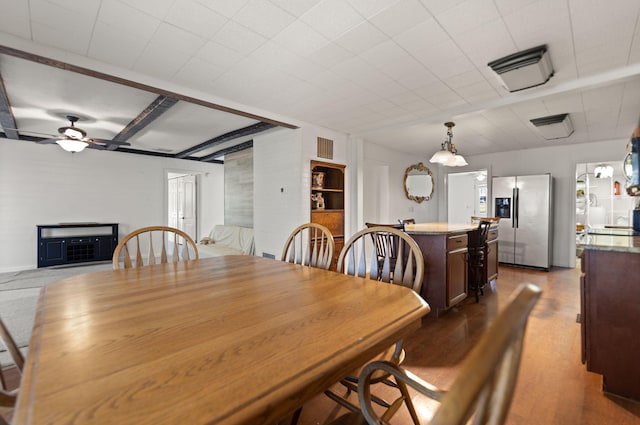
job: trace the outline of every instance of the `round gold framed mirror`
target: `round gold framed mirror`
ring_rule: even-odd
[[[432,171],[421,162],[410,166],[405,170],[404,181],[404,190],[407,198],[416,202],[419,203],[430,200],[434,191],[434,183]]]

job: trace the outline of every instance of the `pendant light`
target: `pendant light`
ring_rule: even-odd
[[[462,155],[458,155],[456,147],[452,142],[453,133],[452,132],[452,128],[456,125],[452,122],[447,122],[444,124],[447,128],[447,138],[441,145],[441,150],[435,153],[430,160],[431,163],[439,163],[445,166],[466,166],[468,164]]]

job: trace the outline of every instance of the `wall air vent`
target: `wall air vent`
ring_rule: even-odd
[[[574,131],[569,114],[561,114],[533,119],[529,121],[534,125],[545,139],[550,140],[569,137]]]
[[[319,137],[317,139],[317,156],[320,158],[329,159],[333,159],[333,140],[328,139]]]
[[[488,63],[488,66],[492,68],[502,80],[505,87],[508,91],[513,92],[544,84],[553,76],[554,71],[548,54],[546,44],[503,57]]]

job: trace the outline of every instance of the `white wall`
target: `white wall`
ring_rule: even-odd
[[[256,255],[261,256],[265,253],[274,255],[279,260],[286,239],[297,226],[310,221],[310,182],[311,178],[310,163],[311,159],[338,163],[346,165],[345,196],[345,214],[351,209],[349,197],[354,195],[348,180],[351,171],[349,156],[349,143],[346,135],[312,125],[307,125],[295,130],[284,129],[254,137],[254,230]],[[334,160],[328,160],[317,157],[317,137],[327,138],[334,141]],[[348,226],[345,222],[345,232],[349,234]]]
[[[253,157],[254,171],[254,232],[256,255],[271,254],[279,259],[286,239],[293,229],[302,223],[309,220],[309,212],[305,215],[303,211],[304,202],[302,197],[303,189],[302,172],[303,168],[301,130],[283,130],[285,129],[254,137]]]
[[[362,215],[364,222],[359,223],[362,228],[365,222],[386,223],[397,223],[397,219],[415,218],[417,222],[428,222],[437,221],[438,209],[437,193],[444,190],[444,186],[437,184],[437,170],[428,163],[428,158],[422,158],[392,150],[382,146],[367,142],[364,144],[363,179],[363,208]],[[434,174],[434,193],[432,199],[419,204],[406,198],[404,190],[404,176],[406,168],[419,162],[423,162]]]
[[[553,146],[546,148],[524,150],[472,156],[466,158],[470,165],[475,169],[487,168],[489,172],[488,180],[490,185],[491,176],[524,175],[550,173],[554,179],[553,188],[553,250],[552,265],[563,267],[575,267],[575,172],[577,163],[607,161],[616,159],[623,159],[626,153],[627,138],[608,141],[571,145]],[[446,216],[447,203],[440,203],[441,212]],[[487,199],[491,199],[490,192]]]
[[[198,194],[199,236],[206,235],[214,224],[222,223],[224,218],[223,192],[224,186],[223,165],[212,164],[88,149],[80,153],[72,154],[64,151],[56,145],[40,145],[30,142],[0,139],[0,240],[5,241],[0,246],[0,272],[35,268],[37,264],[37,238],[36,225],[64,222],[120,222],[119,232],[122,236],[139,227],[166,224],[167,216],[166,200],[167,172],[177,172],[198,174]]]

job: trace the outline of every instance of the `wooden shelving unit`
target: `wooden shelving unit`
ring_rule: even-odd
[[[344,181],[345,165],[329,163],[317,161],[311,161],[310,166],[312,177],[312,181],[310,189],[311,214],[310,221],[316,223],[326,226],[331,232],[334,238],[335,244],[334,258],[330,269],[335,270],[338,256],[344,245]],[[319,193],[324,201],[324,208],[318,208],[318,203],[313,200]]]

